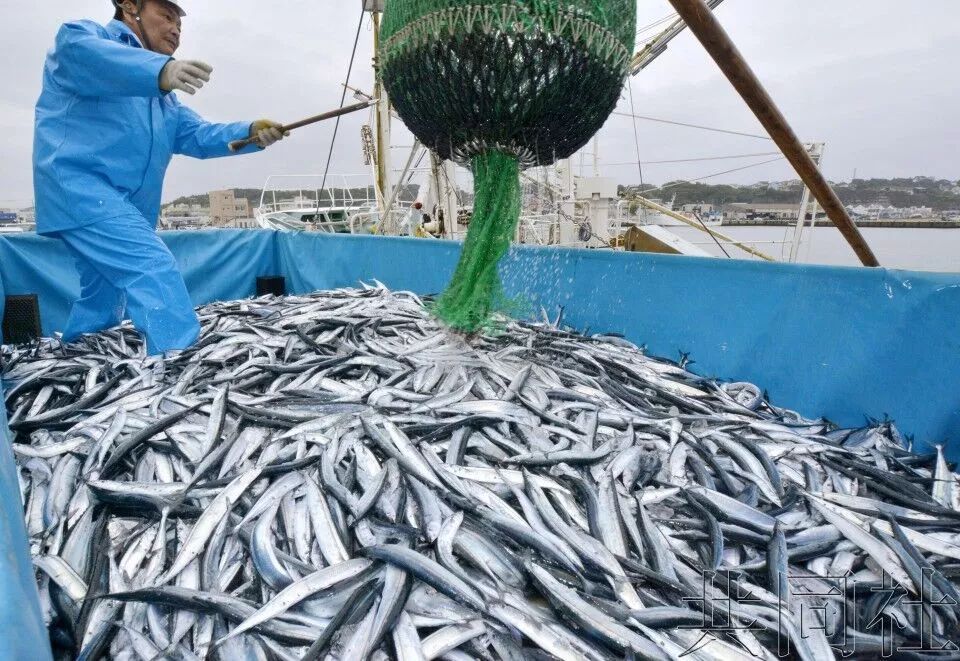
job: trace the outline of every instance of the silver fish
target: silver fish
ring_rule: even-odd
[[[681,363],[653,358],[620,336],[586,336],[554,324],[498,319],[498,332],[466,337],[441,327],[418,296],[373,283],[350,289],[210,304],[197,310],[202,329],[196,347],[162,358],[146,357],[142,340],[128,323],[62,346],[59,339],[0,349],[0,363],[17,477],[46,621],[53,637],[86,658],[357,659],[603,659],[615,658],[776,659],[786,639],[799,659],[819,659],[853,651],[851,642],[883,650],[869,623],[875,616],[900,618],[892,644],[919,649],[927,632],[938,641],[960,640],[960,612],[940,608],[958,593],[960,489],[946,450],[916,455],[890,420],[848,430],[773,405],[758,385],[703,379]],[[869,586],[891,579],[910,592],[922,583],[923,619],[910,603],[864,605]],[[705,620],[704,605],[723,601],[742,631],[691,630]]]

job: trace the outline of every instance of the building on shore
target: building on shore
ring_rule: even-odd
[[[198,203],[184,203],[180,203],[167,205],[163,208],[164,212],[169,215],[186,216],[194,215],[199,216],[209,215],[209,210]]]
[[[207,216],[181,215],[165,215],[160,218],[160,228],[166,230],[201,229],[209,225],[209,219]]]
[[[697,213],[700,214],[712,214],[716,211],[716,207],[712,204],[702,202],[698,203],[693,203],[683,204],[680,209],[680,213],[689,214]]]
[[[237,198],[233,189],[214,191],[209,193],[210,222],[213,227],[232,227],[231,223],[239,219],[248,219],[252,216],[250,202],[245,198]]]
[[[734,220],[773,220],[777,221],[790,220],[796,220],[800,212],[800,204],[778,203],[774,204],[768,203],[731,203],[723,206],[723,214],[725,219]],[[817,219],[826,218],[825,212],[818,206],[817,211]],[[806,219],[811,220],[809,211]]]
[[[218,227],[237,229],[257,229],[259,226],[257,222],[254,218],[246,217],[241,218],[239,217],[232,220]]]
[[[846,207],[853,219],[884,220],[927,219],[936,217],[934,211],[931,207],[908,207],[900,208],[889,205],[879,204],[872,204],[868,205],[853,205]]]

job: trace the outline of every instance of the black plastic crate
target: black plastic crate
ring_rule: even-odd
[[[285,277],[281,276],[264,276],[256,278],[256,293],[257,297],[266,295],[285,296],[286,292]]]
[[[42,333],[38,296],[34,294],[27,295],[14,295],[5,297],[5,304],[2,325],[3,342],[10,344],[21,344],[33,341],[41,337]]]

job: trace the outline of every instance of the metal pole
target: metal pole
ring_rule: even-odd
[[[728,242],[746,252],[766,261],[775,262],[776,260],[769,255],[753,248],[726,235],[694,222],[688,219],[675,211],[641,196],[637,196],[636,200],[642,205],[688,225],[713,236],[715,238]]]
[[[397,198],[398,194],[418,152],[420,147],[419,141],[415,139],[408,159],[399,180],[399,185],[393,187],[390,198],[385,207],[387,211],[383,214],[381,224],[382,234],[397,235],[399,228],[393,217],[393,205]]]
[[[879,266],[879,262],[839,199],[822,174],[777,106],[713,13],[702,0],[670,0],[670,2],[754,113],[823,208],[865,266]]]
[[[799,254],[806,221],[806,217],[810,203],[810,189],[805,186],[803,190],[800,209],[791,246],[789,257],[789,261],[793,263],[797,262],[799,258]],[[818,167],[822,164],[822,159],[824,148],[824,143],[815,143],[810,146],[809,153]],[[815,227],[816,203],[814,203],[814,209],[812,217],[813,222],[811,227]]]
[[[378,200],[380,207],[381,217],[385,218],[391,213],[386,201],[392,197],[392,187],[390,179],[390,146],[391,142],[390,133],[390,105],[381,74],[379,59],[381,15],[377,10],[372,12],[374,46],[374,64],[375,76],[374,97],[377,101],[374,113],[376,151],[376,188],[380,195]]]
[[[593,177],[600,177],[599,152],[599,140],[598,134],[594,136],[593,143]]]
[[[800,206],[789,253],[788,261],[792,263],[797,263],[799,248],[802,241],[802,236],[810,200],[810,192],[809,188],[805,186],[802,194]]]
[[[806,259],[809,261],[816,228],[816,219],[819,212],[819,207],[818,202],[814,199],[812,203],[812,211],[809,229],[809,237],[806,248]]]
[[[574,163],[568,158],[557,162],[556,167],[557,173],[560,180],[561,192],[560,203],[558,209],[559,224],[557,241],[558,245],[572,245],[576,240],[575,226],[573,220],[576,212],[575,201],[575,188],[573,172]]]
[[[438,173],[442,191],[441,206],[444,212],[444,228],[447,238],[457,240],[459,230],[458,220],[459,212],[459,205],[455,164],[451,161],[447,160],[438,163]]]

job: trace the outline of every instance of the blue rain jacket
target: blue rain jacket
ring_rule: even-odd
[[[164,176],[173,153],[208,159],[229,155],[228,142],[248,137],[251,122],[212,124],[181,104],[174,93],[163,93],[158,86],[159,74],[170,57],[143,49],[134,33],[123,22],[112,20],[105,27],[91,21],[70,22],[61,27],[44,66],[42,91],[36,107],[34,146],[34,179],[37,231],[42,234],[59,233],[103,220],[139,214],[155,225],[159,214]],[[237,153],[260,151],[253,144]]]

